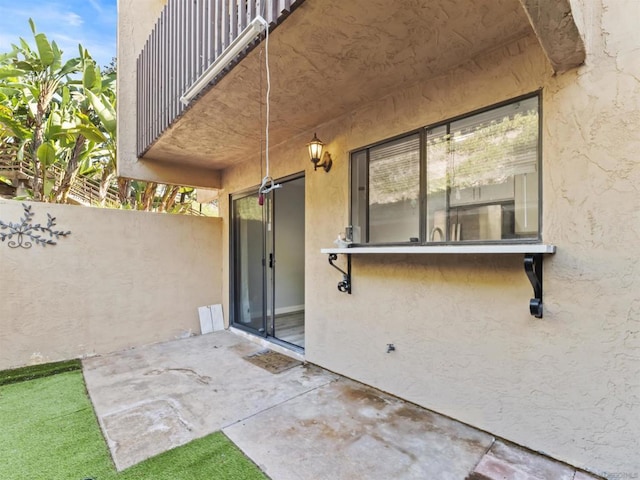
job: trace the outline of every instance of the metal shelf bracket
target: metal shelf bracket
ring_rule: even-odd
[[[546,245],[540,246],[545,248],[532,249],[535,253],[526,253],[525,246],[518,245],[519,251],[517,252],[507,249],[495,251],[489,250],[490,246],[484,250],[479,252],[471,249],[470,247],[466,249],[449,247],[451,250],[445,253],[476,253],[499,254],[524,253],[524,269],[533,289],[533,298],[530,299],[529,306],[529,310],[531,315],[537,318],[543,318],[543,260],[545,254],[551,254],[555,253],[555,247]],[[339,282],[337,287],[340,292],[351,294],[351,278],[352,274],[351,267],[351,258],[352,252],[340,251],[336,253],[329,251],[323,251],[323,253],[328,253],[328,258],[329,264],[343,275],[343,280]],[[446,247],[430,248],[434,251],[419,251],[412,247],[411,249],[385,252],[383,253],[410,253],[412,249],[416,253],[443,253],[443,252],[437,249]],[[345,271],[333,263],[338,259],[338,254],[344,254],[347,258],[347,271]],[[380,252],[380,249],[370,249],[356,248],[354,253],[359,254]]]
[[[334,268],[341,272],[343,276],[343,280],[338,283],[337,287],[340,292],[345,293],[351,294],[351,255],[349,254],[346,255],[347,259],[347,270],[346,272],[337,266],[333,263],[337,258],[337,254],[331,253],[328,258],[329,264]]]
[[[542,301],[543,291],[543,254],[526,254],[524,257],[524,266],[526,274],[533,288],[534,294],[534,298],[530,299],[529,307],[531,315],[535,316],[537,318],[543,318],[543,305]]]

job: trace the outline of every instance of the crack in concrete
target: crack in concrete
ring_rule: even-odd
[[[316,386],[280,402],[272,405],[264,409],[255,412],[243,418],[223,426],[222,426],[221,430],[223,431],[235,425],[250,419],[262,413],[269,411],[278,407],[286,403],[302,396],[340,380],[339,378],[334,378],[322,384]]]

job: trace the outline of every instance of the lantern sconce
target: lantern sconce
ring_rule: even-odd
[[[314,170],[317,170],[318,167],[322,167],[326,173],[331,169],[332,164],[332,160],[330,154],[326,150],[323,155],[324,144],[317,136],[314,132],[314,137],[308,145],[310,159],[314,166]]]

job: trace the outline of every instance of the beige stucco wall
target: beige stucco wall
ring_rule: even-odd
[[[604,474],[640,475],[640,264],[637,253],[640,242],[640,162],[636,156],[640,148],[640,62],[640,34],[633,21],[640,17],[640,4],[634,0],[577,0],[570,2],[588,52],[585,66],[555,77],[535,37],[523,39],[468,63],[435,80],[397,89],[378,100],[316,129],[335,160],[331,173],[313,172],[304,147],[314,132],[306,132],[271,151],[271,173],[275,178],[306,169],[306,356],[308,360],[581,467]],[[353,295],[340,294],[335,287],[341,277],[318,251],[329,246],[348,221],[348,152],[358,147],[539,89],[543,95],[543,242],[557,245],[557,255],[546,259],[544,267],[544,320],[530,317],[527,306],[533,291],[523,271],[523,256],[353,256]],[[224,172],[221,211],[225,215],[224,252],[228,252],[228,194],[260,183],[261,173],[257,157]],[[386,354],[386,343],[395,343],[396,352]],[[224,279],[228,278],[229,261],[225,259]],[[223,297],[228,304],[228,286],[225,281]]]
[[[221,303],[221,225],[219,219],[36,203],[31,203],[35,216],[32,223],[47,224],[47,212],[57,219],[58,229],[73,232],[53,246],[11,249],[6,241],[0,244],[0,290],[2,297],[0,308],[0,369],[104,353],[200,333],[197,306]],[[23,213],[21,202],[0,199],[0,219],[6,223],[19,221]]]
[[[219,173],[198,169],[188,169],[175,164],[138,160],[136,144],[137,126],[136,104],[137,90],[136,61],[168,0],[118,0],[117,56],[118,68],[117,89],[118,93],[117,120],[118,175],[141,180],[182,185],[217,187],[219,183]]]

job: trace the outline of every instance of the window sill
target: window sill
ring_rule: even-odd
[[[321,249],[321,253],[326,254],[554,254],[556,251],[556,246],[548,244],[498,244],[484,245],[472,244],[474,245],[441,245],[419,246],[378,246],[329,248]]]
[[[338,283],[338,291],[345,293],[352,294],[352,286],[351,255],[356,254],[380,254],[384,255],[395,254],[524,254],[524,266],[525,272],[534,290],[534,296],[529,303],[530,314],[541,319],[543,315],[542,306],[543,284],[543,258],[545,254],[553,254],[557,251],[555,245],[545,244],[489,244],[485,245],[476,244],[472,245],[441,245],[419,246],[383,246],[332,248],[321,249],[321,253],[329,255],[329,264],[343,274],[343,280]],[[333,263],[337,260],[339,254],[346,255],[347,263],[347,271],[343,270]]]

